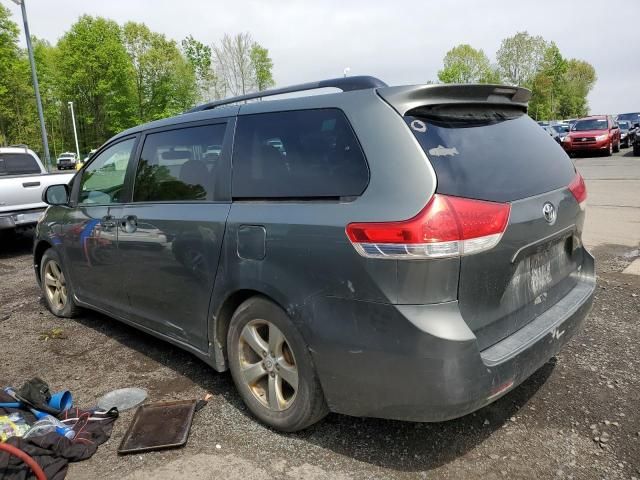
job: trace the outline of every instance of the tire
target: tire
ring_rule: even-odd
[[[613,150],[613,144],[614,143],[610,142],[606,151],[605,152],[605,156],[609,157],[612,156]]]
[[[634,143],[633,148],[633,155],[636,156],[640,156],[640,144],[636,143]]]
[[[620,142],[618,142],[618,144],[617,142],[613,148],[613,153],[618,153],[620,150]]]
[[[56,316],[64,318],[72,318],[78,315],[80,309],[76,304],[73,298],[73,291],[58,254],[54,249],[50,248],[44,254],[41,261],[40,270],[41,287],[43,296],[48,309]]]
[[[268,426],[283,432],[292,432],[301,430],[321,420],[329,411],[307,346],[302,337],[285,312],[278,306],[265,298],[257,296],[244,301],[237,309],[231,319],[227,339],[227,347],[230,370],[237,389],[244,402],[255,417]]]

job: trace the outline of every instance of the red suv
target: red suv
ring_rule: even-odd
[[[602,152],[609,157],[613,152],[618,152],[620,148],[620,129],[611,115],[600,115],[587,117],[577,120],[571,129],[569,133],[562,141],[562,145],[567,153],[572,153],[596,151]]]

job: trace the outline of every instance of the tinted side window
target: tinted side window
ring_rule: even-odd
[[[237,198],[288,198],[356,196],[361,194],[368,184],[369,172],[363,152],[344,114],[339,109],[319,109],[238,116],[233,158],[233,196]]]
[[[214,188],[226,127],[226,123],[183,128],[150,134],[146,136],[137,170],[134,189],[134,202],[150,201],[200,201],[216,199]]]
[[[135,140],[131,138],[111,146],[102,152],[85,168],[80,186],[79,204],[104,204],[117,203],[123,201],[122,196],[125,178]]]
[[[27,174],[40,173],[40,168],[36,160],[31,155],[24,153],[0,153],[0,175],[14,175]]]

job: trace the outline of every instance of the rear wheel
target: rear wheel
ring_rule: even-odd
[[[40,271],[41,285],[46,304],[49,310],[55,315],[60,317],[69,318],[76,316],[79,312],[79,308],[74,302],[72,289],[65,275],[60,258],[55,250],[49,249],[44,254],[41,261]]]
[[[328,411],[309,351],[301,336],[285,312],[271,301],[261,297],[253,297],[240,305],[231,319],[227,340],[230,371],[237,389],[248,408],[260,421],[278,430],[289,432],[301,430],[318,421],[326,415]]]

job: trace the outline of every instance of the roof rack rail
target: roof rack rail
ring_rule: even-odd
[[[324,88],[338,88],[344,92],[351,91],[375,88],[386,87],[386,83],[372,76],[355,76],[351,77],[336,78],[306,83],[275,89],[267,90],[224,99],[200,105],[189,110],[184,113],[190,113],[200,111],[213,109],[220,106],[227,105],[243,101],[257,99],[270,96],[285,94]]]

